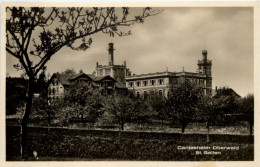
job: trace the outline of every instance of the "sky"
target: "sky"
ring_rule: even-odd
[[[173,7],[170,8],[152,8],[155,10],[163,10],[163,12],[155,16],[147,18],[143,24],[136,24],[130,27],[132,35],[123,37],[111,37],[105,34],[99,33],[92,36],[93,42],[90,48],[85,51],[75,51],[65,47],[56,53],[47,64],[47,72],[51,75],[56,72],[60,72],[73,67],[77,72],[81,69],[86,73],[91,73],[95,70],[96,62],[103,65],[108,64],[108,43],[113,42],[115,49],[114,54],[115,64],[122,64],[125,60],[132,73],[141,74],[165,71],[167,67],[170,72],[181,72],[183,67],[186,72],[196,72],[197,66],[197,60],[202,59],[201,50],[208,50],[208,59],[212,60],[212,66],[213,88],[227,86],[235,90],[239,95],[244,96],[254,92],[254,35],[253,8],[249,7]],[[13,64],[18,62],[11,55],[7,54],[6,61],[6,72],[12,77],[19,77],[21,72],[13,68]],[[130,14],[135,14],[139,9],[130,9]]]

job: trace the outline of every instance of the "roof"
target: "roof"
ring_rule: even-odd
[[[104,76],[96,77],[95,76],[94,81],[101,81],[105,79],[110,79],[114,81],[115,82],[117,82],[114,78],[109,75]]]
[[[69,80],[68,79],[73,75],[71,74],[66,74],[54,73],[49,82],[51,82],[53,79],[54,78],[56,77],[62,85],[70,85],[71,84]]]
[[[129,80],[144,79],[152,78],[169,77],[176,77],[176,78],[180,77],[184,77],[201,78],[205,78],[206,76],[206,75],[202,73],[188,72],[171,72],[165,71],[163,72],[159,72],[143,74],[134,75],[130,76],[126,76],[126,80],[129,81]]]
[[[87,77],[92,80],[92,81],[97,82],[101,81],[105,79],[110,79],[114,81],[114,82],[118,82],[115,79],[108,75],[99,77],[96,77],[92,74],[79,73],[74,75],[70,74],[66,74],[54,73],[49,81],[49,85],[55,77],[56,78],[57,78],[59,82],[63,85],[71,85],[73,80],[75,80],[80,77],[82,76]]]

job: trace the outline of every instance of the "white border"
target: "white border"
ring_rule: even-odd
[[[146,2],[148,1],[140,2],[137,1],[129,2],[116,1],[112,2],[105,1],[97,2],[59,2],[28,2],[2,2],[1,7],[1,67],[0,94],[1,92],[0,101],[0,138],[1,136],[0,145],[0,166],[11,166],[9,167],[26,166],[30,167],[39,166],[47,166],[51,167],[64,166],[62,167],[69,166],[106,166],[110,167],[125,166],[137,166],[135,167],[152,166],[150,167],[157,166],[169,167],[176,166],[192,166],[199,167],[203,166],[208,167],[229,167],[233,166],[240,167],[248,167],[246,166],[255,167],[260,166],[259,155],[259,133],[260,135],[259,118],[260,114],[259,111],[260,103],[256,103],[259,101],[259,69],[259,37],[259,5],[259,1],[227,2],[228,1],[214,2],[210,1],[210,2],[187,1],[183,2]],[[38,162],[6,162],[5,133],[5,86],[6,64],[5,37],[5,7],[8,6],[40,6],[50,7],[57,6],[61,7],[74,6],[101,6],[105,7],[110,6],[121,7],[119,6],[140,7],[146,6],[155,7],[254,7],[254,85],[255,107],[255,118],[254,127],[255,131],[254,150],[254,161],[210,161],[206,162],[200,161],[190,161],[186,162],[174,161],[165,161],[161,162],[157,161],[144,161],[146,162],[138,161],[94,161],[83,161],[79,162],[75,161],[57,162],[50,161]]]

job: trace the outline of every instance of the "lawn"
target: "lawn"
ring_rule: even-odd
[[[40,161],[54,160],[58,161],[63,160],[140,160],[144,161],[148,160],[167,161],[204,161],[208,160],[231,161],[246,161],[253,160],[254,151],[253,138],[249,136],[235,135],[210,135],[211,142],[206,144],[206,134],[189,134],[169,133],[125,132],[97,130],[83,130],[67,129],[51,128],[49,131],[45,128],[29,128],[29,139],[30,160],[35,160],[32,153],[33,151],[37,151]],[[7,126],[7,160],[19,160],[19,128],[14,126]],[[216,150],[221,153],[216,155],[208,154],[196,155],[196,150],[188,150],[178,149],[178,146],[207,146],[211,148],[210,151],[212,151],[213,146],[220,146],[228,147],[235,146],[239,150]]]

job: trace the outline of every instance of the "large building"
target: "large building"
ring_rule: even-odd
[[[167,95],[169,88],[169,84],[178,84],[179,80],[184,78],[191,81],[195,82],[200,85],[204,87],[205,94],[212,95],[212,74],[211,69],[212,65],[212,61],[207,59],[207,51],[205,50],[202,51],[202,59],[198,61],[197,65],[198,67],[197,72],[188,72],[184,71],[184,69],[180,72],[169,72],[167,68],[166,71],[144,74],[136,75],[132,75],[130,71],[126,65],[126,61],[121,65],[114,65],[114,48],[113,43],[108,43],[108,65],[99,65],[98,61],[96,64],[95,74],[86,74],[82,73],[75,75],[64,75],[57,73],[53,75],[50,81],[49,88],[49,97],[52,99],[58,98],[64,94],[64,89],[69,86],[73,85],[74,82],[79,80],[90,81],[97,84],[101,87],[103,87],[109,83],[111,87],[119,89],[128,89],[134,92],[135,95],[140,96],[147,94],[150,92],[156,92]]]
[[[177,84],[179,80],[184,78],[191,81],[195,82],[198,84],[203,86],[205,93],[205,94],[210,95],[212,94],[212,74],[211,70],[212,64],[211,60],[207,60],[207,51],[203,49],[202,54],[202,60],[198,60],[198,68],[197,72],[186,72],[185,73],[184,68],[182,72],[169,72],[166,68],[166,71],[162,72],[151,73],[145,74],[126,76],[126,85],[128,89],[133,91],[137,96],[141,96],[146,94],[150,92],[157,92],[161,94],[167,95],[169,88],[169,84]]]

